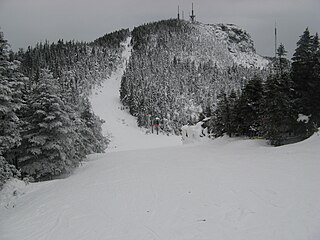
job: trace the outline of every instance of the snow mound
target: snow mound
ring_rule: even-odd
[[[27,183],[23,181],[21,181],[17,179],[12,179],[8,181],[7,181],[3,187],[2,191],[1,189],[0,200],[0,208],[5,208],[9,209],[10,208],[14,208],[17,200],[23,195],[25,194],[27,186]]]
[[[303,114],[298,114],[298,117],[297,122],[299,122],[308,123],[310,118],[310,116],[307,116]]]
[[[201,142],[205,142],[209,140],[208,138],[209,134],[208,133],[208,129],[204,126],[205,122],[209,120],[210,119],[206,119],[204,120],[199,122],[195,125],[186,125],[181,128],[182,132],[182,143],[184,144],[197,143]]]

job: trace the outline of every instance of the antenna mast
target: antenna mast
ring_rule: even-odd
[[[275,58],[277,58],[277,26],[275,21]]]
[[[193,23],[195,21],[195,17],[197,16],[194,15],[193,4],[192,2],[192,12],[190,16],[191,22]]]

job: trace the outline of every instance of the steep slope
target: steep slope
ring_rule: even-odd
[[[106,122],[103,126],[103,134],[109,137],[111,141],[108,147],[107,151],[118,151],[125,150],[146,148],[163,146],[180,145],[181,141],[179,137],[175,136],[169,136],[161,134],[157,135],[148,133],[145,129],[140,129],[137,125],[136,118],[130,115],[120,102],[119,93],[121,78],[127,63],[131,55],[132,47],[130,44],[131,38],[127,38],[129,39],[121,45],[126,46],[122,54],[122,60],[123,58],[122,66],[117,69],[117,71],[113,72],[109,79],[103,82],[102,86],[95,89],[91,99],[92,106],[95,113]]]
[[[145,48],[148,51],[158,47],[162,48],[167,51],[170,61],[173,61],[174,57],[178,59],[194,61],[198,64],[205,62],[212,61],[212,64],[216,65],[221,68],[231,67],[236,64],[245,67],[265,68],[270,62],[256,53],[253,42],[249,34],[244,30],[233,24],[204,24],[200,22],[191,23],[187,21],[167,20],[145,25],[137,28],[133,30],[133,42],[136,50]],[[142,35],[142,41],[140,31],[146,35]],[[145,33],[145,28],[148,31]],[[144,43],[142,46],[141,41]]]
[[[222,92],[229,94],[233,91],[239,91],[247,81],[255,75],[265,76],[268,70],[269,61],[256,54],[250,37],[245,31],[234,25],[217,24],[213,25],[198,23],[193,24],[186,21],[166,20],[141,26],[134,29],[132,33],[133,53],[122,81],[121,90],[121,98],[123,103],[130,108],[130,113],[138,117],[138,124],[142,126],[148,126],[154,117],[160,117],[162,121],[162,126],[165,131],[177,133],[182,125],[196,122],[200,114],[208,115],[215,107],[217,96]]]

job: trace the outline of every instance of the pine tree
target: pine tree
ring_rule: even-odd
[[[312,96],[311,92],[313,91],[312,76],[312,37],[309,32],[308,27],[302,35],[297,43],[297,47],[293,56],[292,69],[291,75],[294,86],[293,86],[295,91],[297,108],[299,113],[306,115],[310,115],[312,112]]]
[[[275,72],[269,75],[265,84],[261,108],[260,109],[260,131],[263,136],[270,141],[271,144],[276,146],[284,144],[292,137],[296,137],[300,127],[297,121],[298,115],[297,109],[295,108],[294,95],[292,89],[293,84],[290,74],[286,69],[286,65],[287,61],[286,56],[286,51],[283,44],[281,44],[277,51],[279,61],[275,66]],[[309,34],[307,29],[303,38],[308,39]],[[295,68],[299,68],[297,62]],[[297,53],[295,59],[299,58]],[[300,57],[304,56],[302,53]]]
[[[103,153],[106,148],[109,142],[102,134],[102,124],[105,122],[102,120],[93,113],[91,105],[87,97],[83,103],[83,108],[81,112],[76,132],[77,131],[80,139],[77,139],[77,144],[81,146],[81,151],[85,155],[93,153]]]
[[[230,113],[229,122],[228,130],[228,134],[230,137],[236,135],[236,125],[237,117],[236,108],[236,104],[238,100],[238,98],[236,93],[233,89],[228,97],[229,109]]]
[[[311,104],[312,102],[312,118],[311,120],[315,123],[316,127],[320,127],[320,48],[319,37],[317,33],[313,38],[312,43],[312,77],[313,85],[312,83],[313,89],[313,93],[310,97],[312,98]]]
[[[19,82],[19,78],[20,76],[17,71],[17,67],[15,63],[9,61],[9,57],[8,42],[4,39],[2,31],[0,34],[0,189],[5,181],[18,173],[14,166],[10,165],[8,162],[8,152],[12,149],[20,144],[20,140],[19,125],[20,121],[17,116],[16,112],[20,107],[18,96],[18,90],[17,86]]]
[[[247,136],[251,137],[259,135],[260,122],[259,121],[259,115],[262,101],[263,93],[262,78],[255,76],[246,84],[237,103],[236,111],[237,121],[236,120],[237,128],[237,133],[240,135]]]
[[[16,100],[14,98],[14,89],[15,83],[11,73],[11,72],[15,70],[11,68],[15,67],[9,62],[8,57],[8,45],[6,40],[4,40],[2,32],[0,35],[0,96],[0,152],[0,156],[4,154],[6,150],[7,150],[18,144],[20,140],[20,136],[18,130],[19,120],[16,114],[16,110],[20,107],[16,104]]]
[[[218,137],[222,136],[226,133],[227,134],[231,137],[232,133],[231,124],[231,107],[230,102],[226,94],[225,93],[221,93],[218,98],[218,101],[216,109],[209,123],[209,131],[214,137]]]
[[[271,144],[276,146],[280,145],[285,144],[287,140],[294,134],[294,130],[297,124],[296,119],[297,119],[297,115],[293,108],[290,90],[290,78],[288,74],[271,74],[267,79],[265,84],[265,88],[263,100],[260,115],[260,131],[265,138],[269,140]]]
[[[70,116],[68,106],[64,103],[59,95],[59,90],[57,86],[56,81],[48,70],[41,70],[38,83],[32,91],[26,111],[26,115],[24,120],[26,123],[25,129],[22,133],[23,141],[19,149],[20,153],[19,164],[23,174],[30,175],[37,179],[49,179],[53,176],[70,172],[73,167],[77,166],[79,160],[76,156],[74,145],[76,137]]]
[[[276,64],[276,70],[280,72],[279,73],[281,76],[286,70],[286,73],[289,69],[289,64],[287,59],[286,58],[287,52],[285,48],[283,43],[280,43],[280,44],[277,50],[277,56],[278,58]]]

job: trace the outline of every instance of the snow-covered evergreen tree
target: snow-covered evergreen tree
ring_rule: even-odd
[[[24,119],[26,123],[25,127],[22,133],[23,140],[20,149],[19,165],[23,173],[33,176],[36,179],[43,179],[64,173],[70,172],[72,168],[78,164],[79,160],[76,155],[74,145],[77,136],[74,130],[72,120],[69,114],[69,107],[63,101],[60,96],[58,85],[52,75],[48,70],[41,70],[37,84],[32,91],[30,96],[28,105],[25,113],[27,114]]]
[[[237,135],[247,136],[251,137],[259,135],[260,122],[259,121],[259,115],[262,101],[263,93],[262,79],[258,76],[254,76],[244,87],[239,100],[237,101],[235,110],[236,112],[236,120],[235,122]]]
[[[283,43],[280,43],[279,47],[277,49],[277,59],[275,66],[277,72],[278,70],[280,75],[282,75],[285,71],[287,74],[290,70],[290,66],[289,62],[286,57],[287,53],[287,52]]]
[[[225,135],[223,134],[228,134],[230,137],[232,134],[232,128],[231,124],[232,122],[232,118],[233,104],[225,93],[221,93],[218,97],[218,100],[216,109],[213,114],[208,124],[209,130],[210,133],[215,137],[219,137]]]
[[[89,154],[94,152],[97,153],[103,153],[106,148],[109,142],[107,138],[102,135],[102,127],[103,121],[92,112],[92,108],[90,103],[88,99],[84,99],[83,108],[78,119],[77,133],[80,138],[81,139],[77,139],[77,143],[82,144],[82,150],[84,154]]]
[[[316,127],[320,127],[320,43],[318,34],[317,34],[313,37],[312,44],[312,77],[313,87],[312,98],[313,96],[312,103],[312,120],[315,123]]]
[[[298,105],[298,109],[299,113],[306,115],[310,115],[312,111],[311,97],[310,93],[313,89],[311,76],[312,72],[312,41],[312,37],[310,33],[308,27],[302,35],[297,43],[297,47],[293,56],[292,61],[293,59],[292,66],[292,80],[293,80],[296,97],[296,102]]]
[[[290,86],[293,84],[290,84],[290,78],[288,74],[271,74],[268,78],[265,84],[265,89],[260,112],[260,131],[263,136],[270,141],[271,144],[276,146],[287,143],[285,142],[292,136],[293,136],[297,122],[297,114],[294,109],[292,100]]]
[[[9,62],[8,57],[8,46],[7,41],[3,38],[3,34],[0,33],[0,92],[0,120],[1,118],[0,127],[0,155],[4,153],[4,152],[17,144],[20,140],[19,132],[18,130],[19,120],[16,114],[16,110],[20,107],[19,106],[14,98],[14,88],[16,79],[12,79],[12,71],[15,71],[13,64]]]
[[[19,129],[20,121],[17,115],[17,112],[21,106],[20,93],[23,77],[18,71],[17,68],[18,63],[13,62],[9,61],[9,57],[8,44],[4,38],[2,32],[0,32],[0,188],[5,181],[10,177],[17,173],[14,167],[10,165],[8,157],[10,150],[20,145],[20,134]]]

